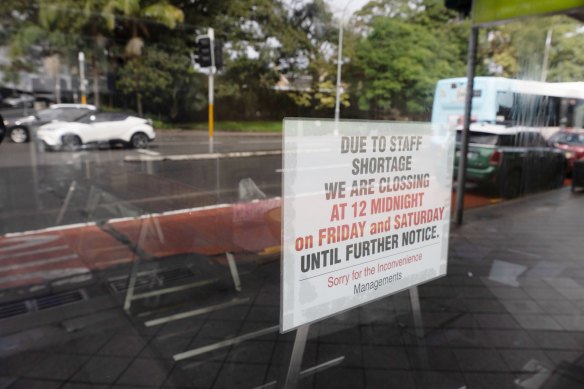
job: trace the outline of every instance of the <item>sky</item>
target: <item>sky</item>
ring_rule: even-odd
[[[332,12],[338,17],[342,16],[343,11],[346,6],[346,16],[350,15],[357,11],[365,5],[369,0],[327,0],[327,2],[330,6]]]

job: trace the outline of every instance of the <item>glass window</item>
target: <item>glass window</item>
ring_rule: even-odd
[[[43,121],[49,121],[58,120],[69,121],[73,121],[88,113],[88,109],[66,108],[52,108],[39,111],[36,115]]]
[[[527,17],[478,26],[476,73],[472,96],[467,95],[467,61],[472,22],[465,1],[421,0],[131,0],[0,0],[0,113],[5,130],[0,133],[0,388],[186,388],[211,389],[293,388],[287,379],[298,378],[297,388],[470,388],[552,389],[584,387],[584,264],[582,250],[584,131],[584,29],[581,12]],[[290,290],[312,318],[349,300],[365,303],[289,332],[279,333],[291,313],[282,309]],[[461,134],[466,98],[471,97],[469,149],[462,155]],[[532,5],[528,0],[511,2],[474,0],[474,6],[496,15],[496,3]],[[297,290],[282,280],[283,269],[298,264]],[[305,208],[286,207],[291,188]],[[462,157],[467,162],[465,183],[458,180]],[[295,225],[305,226],[313,233],[291,234]],[[405,281],[430,280],[410,289]]]

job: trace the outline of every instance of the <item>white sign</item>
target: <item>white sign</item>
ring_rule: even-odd
[[[313,322],[446,274],[454,145],[454,132],[447,127],[421,123],[395,123],[372,121],[350,121],[302,120],[286,119],[284,123],[283,240],[281,331],[285,332],[307,323]]]

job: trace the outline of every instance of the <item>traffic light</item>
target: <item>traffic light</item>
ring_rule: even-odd
[[[208,67],[212,66],[211,47],[211,39],[208,37],[202,37],[197,40],[196,55],[197,56],[196,61],[201,67]]]
[[[208,36],[204,36],[197,39],[196,56],[196,62],[202,67],[208,67],[213,66],[211,54],[211,40]],[[214,66],[218,69],[222,68],[223,64],[223,42],[220,40],[213,40],[214,52]]]
[[[214,58],[215,66],[217,70],[221,69],[223,66],[223,42],[220,40],[215,40],[214,43]]]
[[[472,6],[472,0],[445,0],[444,3],[446,8],[458,11],[460,13],[464,16],[468,16],[470,13]]]

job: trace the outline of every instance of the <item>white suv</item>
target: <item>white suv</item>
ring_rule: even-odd
[[[155,139],[155,133],[150,120],[145,119],[123,113],[91,112],[73,122],[54,122],[41,126],[37,132],[38,139],[43,142],[46,148],[53,149],[59,148],[74,149],[86,144],[97,143],[112,143],[121,142],[134,148],[146,148],[150,142]]]

